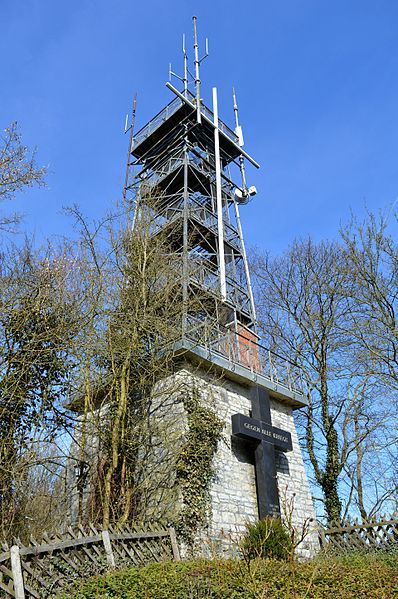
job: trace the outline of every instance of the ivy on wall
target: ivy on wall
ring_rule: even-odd
[[[177,456],[176,471],[177,482],[182,490],[183,506],[176,527],[180,535],[188,544],[192,544],[194,534],[197,530],[206,520],[209,500],[209,488],[213,473],[212,462],[222,435],[224,423],[211,408],[201,405],[198,389],[194,388],[190,394],[183,398],[183,403],[187,413],[188,421],[188,432],[187,437]]]

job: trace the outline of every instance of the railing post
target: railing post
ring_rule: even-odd
[[[169,530],[170,537],[173,555],[174,560],[176,561],[180,561],[180,555],[177,540],[175,531],[174,527],[170,527]]]
[[[299,390],[304,393],[304,388],[303,375],[301,369],[300,371],[300,377],[299,377],[301,389]]]
[[[268,350],[269,367],[270,373],[270,379],[272,383],[273,381],[273,372],[272,365],[271,352],[272,351]]]
[[[291,376],[289,364],[287,360],[286,361],[287,377],[288,383],[288,387],[290,391],[292,391],[292,387]]]
[[[108,530],[103,530],[101,534],[105,550],[108,567],[115,568],[116,564],[115,565],[115,560],[112,548],[110,539],[109,532]]]
[[[241,355],[240,342],[239,333],[237,329],[235,329],[234,336],[235,340],[236,352],[237,358],[237,362],[240,363],[241,361]]]
[[[17,545],[13,545],[10,550],[11,568],[13,576],[13,583],[14,589],[15,599],[25,599],[24,586],[21,564],[19,547]]]

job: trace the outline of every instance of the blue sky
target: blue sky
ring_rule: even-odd
[[[3,129],[11,120],[19,121],[25,142],[38,148],[39,162],[49,165],[48,189],[30,190],[18,198],[14,208],[26,213],[24,227],[39,238],[67,233],[70,225],[61,208],[76,202],[89,217],[100,217],[122,195],[127,139],[123,133],[125,114],[130,110],[132,94],[137,91],[137,128],[174,97],[164,86],[170,60],[176,70],[181,64],[181,34],[185,32],[192,59],[192,15],[197,14],[200,41],[209,36],[210,56],[203,64],[202,73],[204,100],[210,103],[212,85],[218,86],[221,117],[232,124],[231,86],[236,86],[247,151],[263,166],[259,172],[249,168],[249,183],[257,186],[258,196],[241,211],[247,242],[279,253],[297,236],[336,237],[340,223],[349,219],[350,210],[363,215],[365,203],[372,210],[385,209],[398,198],[398,76],[397,2],[361,0],[205,1],[199,4],[191,1],[75,0],[64,2],[55,0],[0,0],[2,66],[0,70],[0,125]]]

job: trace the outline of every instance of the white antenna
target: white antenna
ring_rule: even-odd
[[[217,212],[218,238],[219,265],[220,287],[221,296],[223,300],[226,300],[227,293],[226,290],[226,272],[225,261],[224,238],[223,211],[222,186],[221,181],[221,163],[219,139],[218,101],[217,92],[217,88],[213,87],[213,105],[214,127],[214,150],[216,177],[216,190]]]
[[[206,51],[204,56],[199,59],[199,50],[197,34],[197,16],[192,16],[194,31],[194,54],[195,58],[194,62],[195,66],[195,75],[196,97],[197,122],[201,124],[201,109],[200,86],[200,65],[204,59],[208,56],[208,40],[206,37]]]
[[[243,133],[242,128],[239,123],[238,107],[237,102],[235,90],[234,86],[232,89],[233,95],[233,103],[235,118],[235,122],[236,126],[235,128],[235,132],[238,138],[240,147],[243,147],[244,143],[243,138]]]
[[[137,94],[134,95],[130,126],[128,128],[128,114],[126,117],[125,129],[125,133],[130,131],[128,151],[127,156],[126,169],[125,182],[123,194],[124,199],[126,199],[126,193],[128,188],[129,178],[129,172],[131,164],[130,163],[130,155],[132,151],[133,143],[133,133],[135,120],[136,108],[136,98]]]
[[[235,125],[236,123],[235,132],[239,141],[239,146],[242,147],[244,143],[243,138],[243,133],[242,128],[239,123],[238,106],[236,96],[235,89],[233,86],[232,90],[233,94],[233,102],[235,118]],[[243,193],[247,195],[247,187],[245,169],[244,160],[244,156],[240,153],[239,159],[242,182]]]
[[[244,242],[238,203],[246,203],[256,190],[252,186],[249,190],[247,186],[244,161],[244,156],[240,154],[239,159],[242,182],[243,195],[235,193],[234,204],[235,214],[239,238],[240,238],[245,272],[248,288],[249,296],[254,320],[256,323],[256,313],[250,275],[246,250]],[[235,118],[235,122],[236,126],[235,131],[239,141],[239,146],[243,147],[243,135],[242,128],[239,123],[239,119],[238,106],[236,97],[235,88],[232,88],[233,96],[233,103]]]
[[[169,67],[169,80],[170,82],[173,76],[183,82],[184,86],[184,92],[187,92],[188,88],[188,56],[186,52],[185,41],[185,34],[183,34],[182,43],[182,50],[184,58],[184,73],[183,77],[182,77],[173,71],[172,70],[172,66],[170,62]]]
[[[184,63],[184,76],[183,80],[184,84],[184,91],[186,92],[188,89],[188,57],[185,46],[185,34],[183,34],[183,46],[182,51],[183,49]]]

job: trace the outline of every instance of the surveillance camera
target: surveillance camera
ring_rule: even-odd
[[[242,190],[238,188],[236,188],[234,193],[236,202],[239,204],[247,204],[251,197],[255,196],[257,192],[255,185],[250,187]]]

